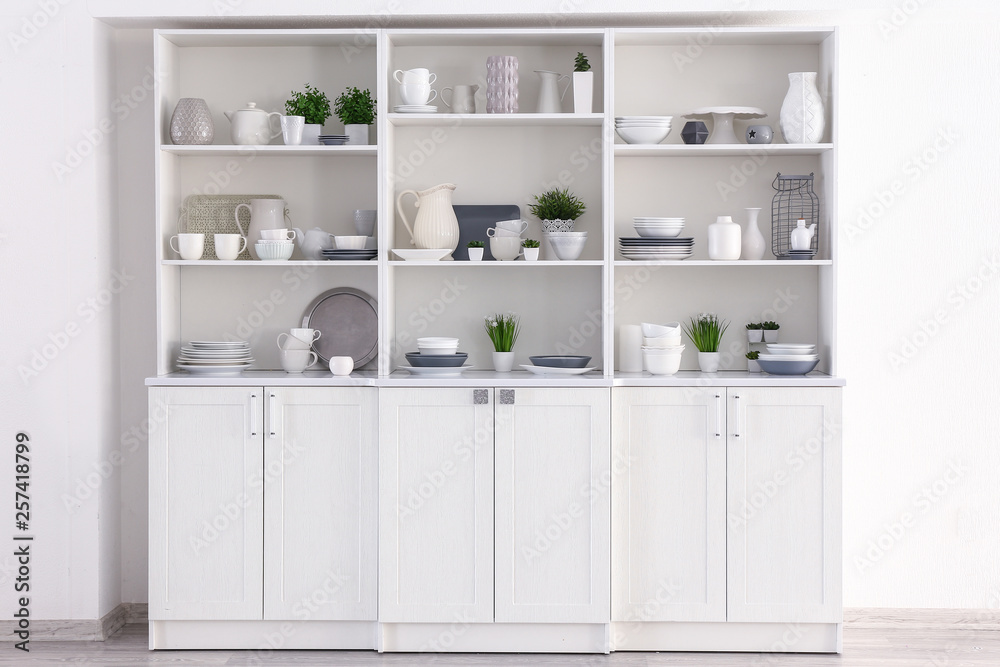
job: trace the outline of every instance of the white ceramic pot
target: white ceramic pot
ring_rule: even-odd
[[[786,143],[792,144],[801,143],[816,143],[821,140],[825,127],[825,113],[823,101],[816,86],[816,72],[793,72],[788,74],[789,88],[781,107],[779,119],[779,125]]]
[[[492,356],[494,369],[498,372],[509,372],[512,370],[514,361],[514,352],[499,352],[493,351]]]
[[[525,247],[522,251],[526,261],[536,261],[538,260],[540,248],[529,248]]]
[[[760,373],[761,369],[759,364],[757,360],[747,359],[747,368],[748,372],[753,373]]]
[[[312,124],[306,123],[303,127],[301,145],[307,145],[312,146],[319,145],[319,136],[322,132],[322,124]]]
[[[760,261],[763,257],[766,249],[765,240],[758,227],[758,216],[761,208],[746,208],[748,221],[745,229],[742,234],[741,247],[741,260]]]
[[[593,78],[594,74],[591,70],[587,72],[573,72],[574,112],[579,114],[581,113],[585,114],[593,112]]]
[[[748,342],[753,343],[761,343],[763,336],[763,330],[759,329],[748,329],[746,330]]]
[[[769,343],[774,343],[778,342],[778,330],[763,330],[763,338],[764,342]]]
[[[364,124],[344,124],[344,133],[348,136],[347,145],[368,145],[370,140],[370,125]]]
[[[741,228],[733,222],[731,216],[719,216],[716,222],[708,226],[708,250],[709,258],[713,260],[728,261],[739,260],[741,252]]]
[[[471,261],[482,261],[484,255],[485,247],[479,247],[477,248],[467,248],[469,259]]]
[[[698,352],[698,361],[700,370],[705,373],[714,373],[719,370],[720,362],[720,352]]]

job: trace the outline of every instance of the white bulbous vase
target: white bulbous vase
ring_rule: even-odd
[[[825,111],[823,101],[816,85],[817,72],[793,72],[788,74],[789,80],[789,87],[780,110],[779,123],[785,142],[791,144],[816,143],[821,140],[825,127]]]
[[[716,222],[708,226],[708,254],[710,260],[730,261],[739,260],[741,252],[741,238],[742,232],[740,226],[732,221],[731,216],[719,216]]]
[[[741,260],[757,261],[762,259],[766,249],[765,240],[758,226],[758,216],[761,208],[747,208],[748,222],[742,234],[742,247]]]

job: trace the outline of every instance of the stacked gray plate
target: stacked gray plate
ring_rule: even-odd
[[[694,237],[619,237],[619,248],[623,257],[632,260],[682,260],[690,257],[693,253]]]
[[[342,249],[323,249],[322,253],[325,259],[345,261],[345,260],[364,261],[374,259],[377,255],[377,249],[360,249],[356,250]]]

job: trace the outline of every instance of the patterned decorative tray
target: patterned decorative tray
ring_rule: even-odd
[[[218,259],[214,246],[214,233],[244,233],[249,229],[250,217],[249,209],[240,209],[240,224],[242,230],[238,228],[235,216],[236,207],[240,204],[249,204],[252,199],[283,199],[280,195],[257,194],[253,195],[191,195],[186,198],[182,207],[179,226],[180,231],[186,233],[205,233],[203,259],[212,260]],[[253,261],[248,250],[244,250],[236,259]]]

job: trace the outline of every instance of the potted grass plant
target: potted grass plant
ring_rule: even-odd
[[[376,103],[368,89],[362,91],[355,87],[347,87],[334,103],[334,112],[344,125],[344,131],[348,138],[347,145],[368,145],[370,141],[370,126],[374,122],[376,114]]]
[[[520,332],[519,317],[511,311],[506,314],[497,314],[485,317],[485,329],[494,347],[494,351],[492,355],[494,368],[498,372],[510,372],[513,366],[514,354],[512,349]]]
[[[777,323],[772,321],[762,322],[761,326],[763,330],[763,339],[765,343],[776,343],[778,340],[778,331],[781,326]]]
[[[728,327],[729,322],[720,319],[714,314],[701,314],[696,318],[690,318],[689,323],[682,325],[684,332],[698,350],[699,369],[706,373],[714,373],[718,371],[720,363],[720,355],[719,350],[721,343],[722,337]]]
[[[470,261],[482,261],[484,254],[484,242],[482,241],[475,240],[468,242],[467,247],[468,256]]]
[[[573,79],[572,77],[574,96],[574,113],[593,113],[593,78],[594,74],[591,70],[591,66],[586,55],[579,51],[575,57]]]

